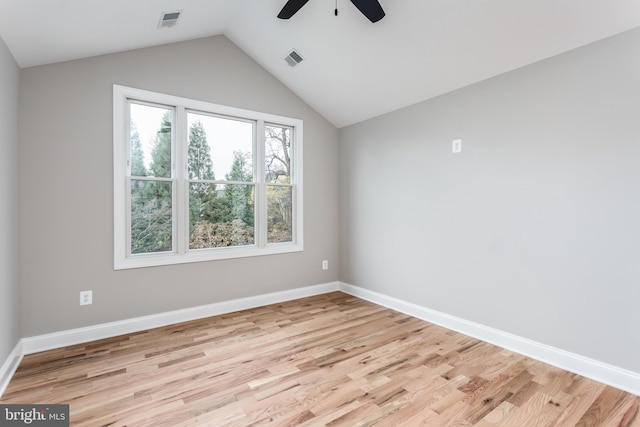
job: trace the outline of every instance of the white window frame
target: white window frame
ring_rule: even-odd
[[[303,148],[303,124],[302,120],[231,107],[118,85],[113,85],[113,104],[114,240],[114,270],[269,255],[303,251],[303,174],[302,170]],[[186,156],[188,141],[186,115],[187,110],[194,110],[251,121],[255,123],[253,163],[254,167],[255,203],[256,221],[254,231],[254,245],[189,250],[188,229],[188,182]],[[130,254],[130,192],[127,184],[130,173],[128,165],[130,154],[129,101],[163,105],[174,109],[173,138],[173,171],[171,179],[173,183],[173,248],[171,252],[140,254]],[[292,205],[292,242],[267,243],[267,216],[265,159],[265,124],[292,128],[292,158],[291,184],[293,196]]]

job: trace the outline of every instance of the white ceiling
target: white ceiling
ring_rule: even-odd
[[[640,26],[640,0],[379,0],[388,16],[373,25],[347,0],[337,0],[340,16],[334,17],[335,0],[311,0],[288,22],[275,18],[286,0],[0,0],[0,34],[21,68],[219,34],[225,35],[336,126],[341,127],[433,97],[615,34]],[[156,29],[162,12],[183,10],[178,26],[168,29]],[[283,59],[291,48],[296,48],[306,60],[292,69]]]

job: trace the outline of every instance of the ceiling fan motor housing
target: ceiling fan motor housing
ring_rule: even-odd
[[[359,11],[373,23],[374,23],[382,19],[386,15],[378,0],[350,0],[357,7]],[[277,16],[281,19],[289,19],[301,9],[309,0],[288,0],[280,12]],[[338,16],[338,10],[336,6],[335,12],[335,16]]]

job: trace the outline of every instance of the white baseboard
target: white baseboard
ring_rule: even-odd
[[[640,396],[640,373],[634,372],[492,328],[427,308],[376,292],[341,282],[323,284],[244,298],[120,321],[25,338],[18,343],[0,370],[0,397],[4,391],[24,355],[43,351],[168,325],[292,300],[326,293],[339,290],[349,294],[487,342],[566,370]]]
[[[238,311],[326,293],[338,290],[338,282],[329,283],[311,286],[216,303],[119,321],[25,338],[22,339],[24,354],[30,354],[82,343],[174,324]]]
[[[339,290],[349,294],[412,316],[444,327],[532,358],[634,394],[640,396],[640,373],[631,371],[550,346],[466,320],[395,298],[359,287],[344,283],[339,283]]]
[[[9,383],[21,361],[24,355],[23,350],[23,345],[21,340],[16,345],[13,350],[5,361],[0,369],[0,398],[3,395]]]

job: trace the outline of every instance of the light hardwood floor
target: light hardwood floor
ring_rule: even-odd
[[[327,294],[30,355],[24,358],[0,403],[69,403],[72,426],[370,426],[638,426],[638,397],[469,337],[339,292]]]

